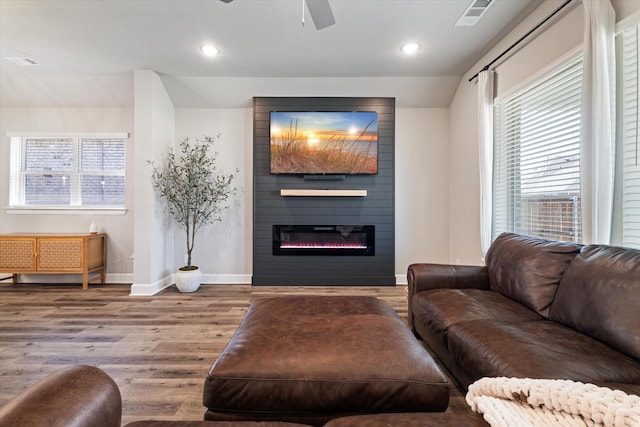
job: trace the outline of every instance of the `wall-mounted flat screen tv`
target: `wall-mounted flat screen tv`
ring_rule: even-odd
[[[341,174],[345,175],[358,174],[378,174],[378,113],[361,111],[343,112],[293,112],[271,111],[270,116],[270,173],[275,174]]]

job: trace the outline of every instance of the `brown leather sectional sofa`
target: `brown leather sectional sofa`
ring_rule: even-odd
[[[640,251],[603,245],[581,245],[538,239],[512,234],[502,234],[492,245],[486,257],[486,266],[464,266],[425,264],[412,264],[408,270],[409,292],[409,323],[415,334],[429,346],[464,388],[479,378],[490,376],[567,379],[598,384],[640,395]],[[109,376],[95,367],[75,366],[53,373],[0,409],[0,426],[68,426],[116,427],[120,425],[122,404],[117,386]],[[484,426],[488,425],[479,414],[463,413],[421,413],[374,414],[333,418],[324,427],[373,427]],[[133,427],[178,426],[243,427],[250,426],[302,426],[295,423],[227,421],[186,421],[182,422],[140,421],[128,425]]]
[[[512,234],[503,234],[494,241],[486,256],[486,266],[465,266],[422,264],[411,265],[408,270],[409,296],[409,323],[416,335],[427,343],[462,386],[466,387],[477,379],[495,376],[568,379],[605,385],[636,394],[640,393],[640,250],[600,245],[582,245],[545,240]]]

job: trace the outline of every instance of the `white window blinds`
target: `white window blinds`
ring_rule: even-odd
[[[581,98],[582,55],[572,59],[515,94],[496,103],[494,111],[494,196],[493,233],[494,237],[506,231],[546,238],[570,241],[581,241],[581,213],[579,171],[580,104]]]
[[[619,119],[619,125],[618,146],[621,150],[622,168],[622,246],[640,248],[640,154],[639,115],[640,117],[638,88],[639,74],[639,39],[640,23],[629,27],[618,35],[618,68],[619,72],[618,83],[619,89],[618,93],[619,99],[618,109]]]

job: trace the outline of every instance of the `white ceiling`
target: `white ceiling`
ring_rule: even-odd
[[[215,0],[0,0],[0,106],[131,106],[133,102],[133,69],[152,69],[161,76],[176,107],[244,106],[255,96],[339,96],[347,91],[349,96],[395,96],[401,106],[448,106],[462,75],[503,35],[539,4],[541,0],[496,0],[475,27],[455,27],[455,23],[469,5],[470,0],[330,0],[336,24],[322,30],[316,30],[306,10],[306,25],[302,27],[303,0],[236,0],[228,4]],[[204,58],[198,49],[205,41],[215,44],[222,52],[215,58]],[[422,47],[416,55],[407,58],[400,51],[401,44],[416,40]],[[4,58],[14,56],[31,58],[42,65],[32,67],[17,66]]]

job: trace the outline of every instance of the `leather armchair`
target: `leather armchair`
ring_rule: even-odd
[[[67,426],[82,427],[121,427],[122,399],[117,385],[105,372],[93,366],[79,365],[61,369],[49,375],[13,399],[0,409],[0,426],[59,427]]]

